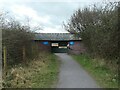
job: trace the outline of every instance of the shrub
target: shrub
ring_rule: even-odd
[[[19,22],[12,19],[10,19],[6,18],[4,15],[0,16],[0,22],[1,20],[0,27],[2,30],[2,46],[5,46],[7,51],[7,64],[10,65],[14,65],[22,62],[24,63],[28,61],[26,60],[29,60],[37,56],[38,55],[38,51],[36,46],[35,45],[34,41],[32,40],[34,37],[34,33],[30,31],[30,27],[28,26],[22,26]]]

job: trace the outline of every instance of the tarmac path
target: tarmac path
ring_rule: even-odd
[[[60,71],[59,76],[58,85],[57,83],[57,88],[99,88],[99,87],[96,83],[94,79],[78,64],[73,58],[66,53],[55,53],[55,55],[57,55],[61,61]]]

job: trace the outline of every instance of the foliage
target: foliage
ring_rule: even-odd
[[[93,56],[95,57],[95,56],[99,57],[106,58],[106,60],[108,60],[113,59],[118,60],[120,50],[119,52],[118,47],[118,38],[119,34],[118,27],[118,3],[116,2],[109,2],[102,6],[98,5],[94,5],[93,7],[85,8],[83,10],[79,9],[72,15],[70,21],[66,24],[64,25],[66,30],[72,33],[78,37],[82,37],[84,43],[87,48],[88,52]]]
[[[117,70],[119,70],[115,67],[117,66],[110,66],[106,65],[105,60],[103,59],[93,59],[91,58],[87,55],[74,55],[73,57],[88,71],[91,76],[95,78],[97,82],[100,86],[100,87],[105,88],[118,88],[118,74]]]
[[[56,82],[58,73],[58,59],[57,61],[55,55],[47,53],[43,53],[43,52],[39,54],[39,57],[31,61],[26,65],[28,66],[20,64],[16,66],[13,67],[7,71],[7,74],[4,74],[3,72],[3,87],[8,88],[48,88],[52,87],[52,85]]]
[[[20,63],[26,63],[24,62],[31,59],[37,56],[38,55],[37,46],[36,48],[35,44],[32,39],[34,38],[34,36],[33,32],[30,31],[30,27],[28,26],[24,26],[19,23],[21,22],[16,21],[7,14],[1,14],[0,19],[0,27],[2,30],[2,46],[5,46],[7,49],[7,64],[10,65],[14,65]],[[25,58],[24,58],[23,57],[23,51],[25,54]],[[25,60],[26,61],[22,60],[25,59]],[[22,50],[25,49],[24,51]]]

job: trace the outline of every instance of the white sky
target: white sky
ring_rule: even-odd
[[[9,12],[11,16],[22,22],[24,24],[26,24],[28,17],[30,21],[30,26],[32,27],[39,26],[43,29],[42,30],[38,30],[38,32],[49,33],[65,33],[68,31],[65,31],[63,27],[62,28],[63,22],[67,22],[70,18],[73,13],[79,8],[83,8],[83,7],[91,5],[91,4],[103,2],[103,0],[8,0],[0,0],[0,10],[7,11]],[[120,1],[118,0],[105,0],[108,1]]]

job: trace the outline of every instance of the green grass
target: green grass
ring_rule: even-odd
[[[74,57],[75,59],[76,60],[81,64],[84,69],[86,69],[87,72],[88,70],[88,72],[92,77],[96,79],[97,83],[103,88],[118,88],[118,76],[117,72],[115,72],[108,68],[103,59],[93,59],[86,55],[73,55],[73,59]]]
[[[54,55],[48,57],[49,60],[44,68],[41,69],[42,72],[38,72],[35,76],[33,76],[32,80],[34,84],[33,83],[32,87],[37,88],[41,87],[42,88],[49,88],[54,87],[56,82],[57,82],[58,70],[59,66],[58,68],[59,64],[58,66],[58,61],[55,59],[58,58]]]
[[[55,83],[57,82],[57,78],[59,69],[59,64],[58,60],[56,60],[57,57],[55,55],[46,53],[41,53],[38,58],[27,63],[29,64],[25,65],[18,65],[14,67],[13,67],[7,71],[7,75],[4,74],[4,79],[3,83],[4,87],[17,88],[48,88],[55,87]]]

